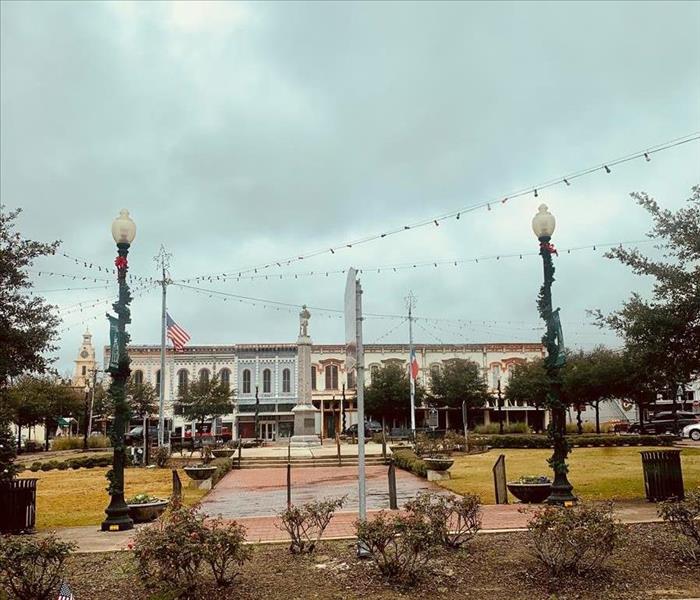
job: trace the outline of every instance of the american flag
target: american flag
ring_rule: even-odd
[[[74,596],[68,584],[64,580],[61,584],[58,595],[57,600],[74,600]]]
[[[182,352],[186,343],[191,339],[189,334],[176,323],[174,321],[168,313],[166,313],[166,326],[167,336],[172,342],[176,352]]]

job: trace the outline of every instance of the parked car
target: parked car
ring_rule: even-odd
[[[676,420],[672,411],[663,411],[657,413],[647,422],[642,425],[638,422],[631,424],[627,433],[641,433],[643,430],[649,433],[661,434],[668,433],[673,433]],[[700,424],[700,414],[686,411],[677,411],[677,423],[679,431],[689,425]]]
[[[136,426],[126,433],[124,437],[125,443],[127,445],[143,444],[143,426]],[[150,426],[148,429],[148,437],[150,442],[154,442],[158,440],[158,426]]]
[[[682,433],[682,437],[691,439],[695,441],[700,441],[700,422],[688,425],[683,428]]]
[[[368,437],[376,433],[382,433],[382,427],[380,423],[376,421],[366,421],[365,424],[365,436]],[[358,434],[358,424],[353,424],[346,429],[344,433],[347,435],[356,437]]]

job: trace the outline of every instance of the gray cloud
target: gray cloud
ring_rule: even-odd
[[[116,3],[6,2],[2,5],[0,193],[4,204],[23,207],[22,230],[39,239],[63,238],[65,251],[108,265],[114,255],[108,225],[123,205],[130,209],[139,227],[131,261],[135,274],[155,275],[151,258],[163,242],[174,252],[173,276],[226,271],[319,248],[470,204],[700,128],[699,5],[690,3],[195,3]],[[559,219],[555,242],[562,247],[641,238],[650,221],[628,198],[629,191],[646,190],[667,207],[679,207],[697,178],[698,144],[579,180],[575,185],[470,214],[459,220],[303,262],[288,270],[303,271],[508,253],[536,247],[528,222],[542,199]],[[363,274],[366,308],[376,312],[403,312],[403,298],[410,288],[419,296],[419,314],[453,318],[537,322],[534,301],[542,274],[536,258],[483,262],[459,268]],[[587,307],[615,308],[632,290],[648,291],[649,284],[588,250],[560,257],[556,293],[573,344],[616,341],[583,323]],[[294,314],[220,301],[171,287],[170,309],[198,343],[292,340],[296,329]],[[216,289],[291,302],[340,307],[344,276],[219,284]],[[468,333],[446,326],[417,332],[420,341],[538,339],[538,331],[475,324]],[[157,343],[159,300],[155,291],[134,303],[133,339],[138,342]],[[312,333],[317,341],[339,341],[343,322],[314,315]],[[79,329],[64,337],[60,365],[68,365],[79,343]],[[92,291],[46,294],[64,306],[98,295]],[[377,337],[396,323],[367,320],[367,340]],[[82,271],[57,257],[42,265],[64,273]],[[106,340],[106,326],[100,318],[90,324],[100,344]],[[65,287],[65,282],[41,277],[37,289]],[[397,342],[407,333],[400,328],[388,340]]]

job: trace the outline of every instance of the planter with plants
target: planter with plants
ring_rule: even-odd
[[[446,471],[453,465],[454,461],[453,459],[447,456],[433,455],[435,456],[426,457],[422,459],[425,463],[428,469],[434,471],[442,472]]]
[[[202,481],[211,478],[217,470],[217,466],[210,466],[206,464],[200,464],[196,465],[183,467],[185,472],[192,480],[198,481]]]
[[[544,502],[551,493],[551,479],[545,476],[529,476],[521,476],[518,480],[507,483],[508,490],[519,500],[524,503],[533,504],[538,504]]]
[[[127,504],[129,508],[129,515],[135,523],[141,523],[153,521],[159,517],[166,509],[170,501],[143,493],[137,495],[132,498],[127,500]]]
[[[221,448],[212,449],[212,453],[215,458],[229,458],[233,456],[236,451],[234,448],[228,448],[225,447]]]

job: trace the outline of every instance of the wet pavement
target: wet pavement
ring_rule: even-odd
[[[286,479],[286,467],[235,470],[228,473],[202,501],[202,510],[212,516],[221,516],[227,519],[235,519],[276,515],[286,507],[287,498]],[[291,472],[292,502],[297,505],[316,499],[348,496],[342,510],[346,512],[358,512],[358,483],[356,466],[342,467],[293,467]],[[388,468],[384,466],[367,466],[366,472],[367,510],[389,509],[388,482]],[[444,491],[438,486],[407,472],[396,469],[396,475],[398,506],[402,505],[420,490]]]

